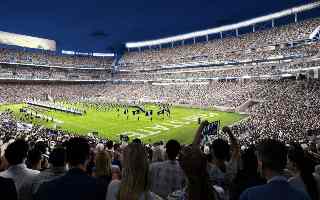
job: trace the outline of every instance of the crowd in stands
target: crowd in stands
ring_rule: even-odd
[[[80,55],[57,55],[53,52],[46,51],[38,52],[34,52],[18,50],[5,48],[0,48],[0,62],[5,63],[15,63],[24,64],[39,65],[52,66],[65,67],[88,68],[111,68],[113,61],[113,57],[99,57]]]
[[[279,61],[275,61],[264,63],[251,63],[232,65],[185,68],[164,69],[156,71],[128,73],[119,72],[121,73],[115,73],[112,78],[111,71],[101,70],[91,70],[77,69],[71,70],[47,68],[40,68],[16,66],[1,66],[0,71],[0,78],[4,79],[45,80],[70,80],[68,81],[77,80],[112,80],[110,79],[119,80],[148,80],[152,81],[161,80],[187,79],[220,78],[232,77],[255,76],[257,77],[267,75],[281,75],[282,73],[289,72],[292,70],[297,70],[304,71],[306,68],[319,67],[319,59],[315,60],[312,58],[298,58],[291,62]]]
[[[120,67],[138,67],[133,71],[114,75],[116,79],[133,79],[137,82],[75,83],[61,83],[57,82],[41,83],[36,81],[26,82],[17,81],[0,83],[0,104],[20,103],[28,101],[43,102],[50,100],[73,102],[93,102],[97,99],[117,104],[122,100],[142,102],[146,99],[173,104],[214,108],[226,108],[247,113],[247,118],[231,127],[224,127],[218,137],[203,143],[202,130],[209,124],[205,120],[201,122],[192,144],[180,144],[177,140],[162,141],[152,144],[143,144],[139,138],[120,143],[92,135],[81,138],[70,132],[46,128],[34,125],[29,129],[19,129],[21,123],[10,110],[0,112],[0,198],[11,200],[55,200],[59,199],[96,200],[239,200],[320,200],[320,147],[319,143],[320,121],[320,80],[316,78],[299,76],[287,78],[243,79],[230,79],[226,77],[240,76],[280,75],[291,71],[319,66],[319,43],[304,43],[296,46],[288,44],[294,41],[306,39],[313,30],[319,26],[320,17],[296,23],[234,37],[172,48],[126,53],[120,63]],[[86,56],[57,56],[47,52],[35,53],[6,49],[0,49],[0,62],[69,67],[110,67],[112,60],[105,58],[97,58]],[[111,77],[110,73],[97,70],[90,71],[78,69],[67,70],[50,67],[39,68],[2,64],[0,71],[0,78],[77,80],[78,79],[107,79]],[[280,57],[296,57],[288,62],[251,63],[226,66],[212,66],[170,69],[161,66],[173,64],[197,61],[239,62],[245,60],[264,60]],[[200,80],[224,76],[223,80]],[[198,80],[181,82],[177,80],[194,78]],[[157,80],[174,79],[167,82]],[[152,80],[150,83],[138,80]],[[151,71],[160,66],[161,70]],[[149,67],[150,71],[142,69]]]
[[[213,82],[208,85],[184,84],[186,85],[164,85],[138,84],[113,84],[109,83],[105,84],[62,84],[52,83],[48,84],[34,83],[22,84],[12,83],[0,84],[0,89],[2,92],[0,96],[0,102],[5,104],[8,103],[17,103],[34,99],[46,101],[48,96],[58,100],[79,101],[93,97],[103,97],[112,103],[122,99],[132,100],[138,102],[145,97],[149,99],[166,101],[178,104],[184,104],[197,105],[205,107],[215,106],[224,106],[235,107],[245,102],[250,96],[250,90],[252,93],[254,89],[253,84],[248,84],[245,82],[222,82]],[[218,91],[216,97],[207,92],[214,89]],[[232,94],[239,94],[237,96]]]
[[[180,45],[173,48],[165,48],[149,50],[144,50],[140,52],[127,52],[118,63],[124,68],[135,70],[148,69],[171,64],[187,63],[197,61],[234,61],[232,62],[240,61],[244,59],[263,59],[279,55],[291,55],[296,53],[295,49],[285,48],[281,48],[279,47],[281,43],[290,43],[293,41],[297,41],[307,39],[312,32],[318,27],[320,18],[315,18],[296,23],[272,28],[245,34],[238,37],[230,37],[222,39],[216,39],[207,43],[197,43],[190,45]],[[307,47],[301,47],[302,48],[311,49],[301,52],[312,53],[312,48]]]
[[[204,107],[214,107],[218,106],[232,108],[236,110],[247,102],[251,100],[259,102],[249,107],[245,110],[250,114],[248,120],[237,126],[238,130],[234,133],[241,135],[249,135],[253,137],[241,137],[240,140],[244,144],[248,144],[257,140],[257,138],[271,137],[276,137],[282,140],[293,140],[302,142],[308,144],[308,139],[306,135],[307,130],[314,130],[320,128],[318,107],[320,107],[319,95],[319,81],[316,79],[304,80],[268,80],[254,81],[250,80],[242,81],[212,81],[205,85],[201,84],[177,84],[163,85],[141,84],[63,84],[18,84],[14,83],[0,84],[1,88],[1,103],[17,103],[29,100],[40,100],[44,101],[48,100],[48,96],[54,99],[72,101],[82,101],[94,97],[103,97],[109,101],[116,102],[122,99],[132,100],[137,102],[142,101],[146,96],[150,100],[160,100],[177,104],[182,104],[199,106]]]
[[[248,120],[239,125],[239,132],[246,132],[250,135],[256,135],[252,138],[243,138],[243,142],[248,144],[257,138],[274,137],[284,141],[292,140],[310,145],[312,144],[308,137],[308,130],[318,130],[320,127],[319,120],[319,92],[317,88],[319,88],[319,81],[308,81],[302,80],[293,82],[289,81],[280,80],[278,81],[266,81],[264,85],[258,86],[261,89],[256,93],[255,98],[262,100],[257,104],[253,105],[250,109],[249,113],[250,113]],[[243,126],[243,128],[247,130],[241,130],[240,126]]]
[[[248,84],[244,82],[227,82],[215,81],[207,85],[197,84],[175,84],[165,85],[143,84],[127,84],[111,85],[107,85],[107,91],[114,91],[111,93],[107,93],[103,95],[108,98],[113,100],[122,99],[129,99],[133,100],[138,101],[146,97],[153,100],[159,100],[176,104],[180,104],[197,105],[205,107],[209,107],[214,105],[219,106],[226,106],[235,107],[240,105],[246,101],[250,96],[250,91],[253,90],[252,84]],[[216,93],[216,95],[208,92],[214,90]]]
[[[318,79],[308,79],[303,78],[296,80],[295,76],[293,79],[267,80],[248,80],[210,81],[205,84],[197,84],[192,82],[180,84],[114,84],[110,83],[100,84],[59,84],[55,83],[47,84],[20,84],[14,83],[0,84],[1,93],[0,98],[0,103],[17,103],[29,100],[47,101],[49,97],[56,100],[81,101],[96,97],[102,97],[110,102],[117,102],[121,100],[128,100],[137,102],[141,102],[146,98],[149,100],[169,102],[173,104],[181,104],[198,106],[203,107],[222,107],[231,108],[237,110],[248,101],[253,100],[258,103],[247,108],[246,110],[249,114],[249,119],[245,125],[246,129],[242,131],[258,137],[272,136],[276,135],[283,140],[296,138],[297,140],[301,139],[307,130],[311,130],[320,128],[320,123],[318,122],[319,114],[317,110],[320,106],[319,96],[320,96],[318,88],[320,87]],[[292,134],[284,134],[289,131]]]
[[[61,100],[79,101],[82,99],[92,97],[98,95],[105,92],[104,84],[72,84],[60,83],[62,84],[56,83],[27,83],[29,84],[23,83],[0,83],[1,92],[0,101],[2,104],[11,103],[15,103],[24,102],[28,100],[34,100],[32,99],[47,101],[49,96],[54,99]]]
[[[197,43],[192,45],[180,46],[173,48],[165,48],[156,51],[148,50],[137,53],[135,52],[126,53],[119,62],[118,69],[131,69],[135,71],[143,71],[136,73],[115,73],[115,79],[141,79],[148,80],[171,79],[199,78],[210,78],[230,76],[255,76],[263,74],[279,74],[283,68],[293,69],[296,66],[304,66],[297,64],[292,66],[287,63],[281,64],[277,67],[270,63],[272,59],[274,63],[281,62],[281,59],[290,58],[310,59],[319,56],[319,42],[293,42],[308,38],[308,36],[319,24],[319,18],[316,18],[296,23],[255,32],[235,37],[215,40],[207,43]],[[0,62],[7,63],[19,63],[14,65],[2,64],[0,72],[0,78],[22,79],[33,80],[43,79],[66,80],[100,80],[111,79],[111,75],[110,71],[113,60],[111,58],[75,55],[55,55],[49,52],[29,52],[3,48],[0,51]],[[81,70],[82,67],[93,68],[108,68],[108,71],[92,70]],[[22,64],[47,65],[52,67],[28,67]],[[182,64],[186,64],[193,65],[192,69],[187,69],[187,72],[183,72],[186,68]],[[52,68],[53,66],[62,67],[74,67],[73,70],[69,70],[58,68]],[[303,59],[300,63],[306,63]],[[225,64],[225,68],[220,66]]]
[[[320,60],[300,59],[295,59],[294,61],[288,62],[281,62],[277,61],[265,63],[253,63],[224,66],[214,67],[199,67],[189,68],[171,69],[163,70],[155,72],[147,72],[125,73],[119,73],[114,76],[116,79],[125,80],[144,80],[159,81],[170,80],[185,79],[204,80],[202,79],[229,78],[233,77],[235,78],[252,77],[275,76],[280,76],[283,74],[289,73],[296,74],[296,72],[304,73],[309,72],[311,68],[320,66]]]
[[[320,189],[320,174],[316,171],[318,162],[313,160],[308,149],[303,149],[299,142],[294,144],[292,140],[284,143],[276,139],[262,139],[244,149],[240,148],[239,138],[235,136],[231,128],[225,127],[221,130],[226,137],[221,137],[207,144],[210,148],[206,152],[201,144],[203,128],[208,125],[208,121],[203,121],[196,132],[193,143],[183,145],[175,140],[169,140],[166,144],[162,142],[145,145],[138,138],[126,143],[116,143],[112,141],[91,137],[84,138],[61,132],[54,132],[36,127],[29,132],[20,132],[16,130],[15,121],[11,113],[7,111],[0,115],[1,123],[1,133],[0,186],[1,198],[13,200],[53,200],[57,199],[102,200],[141,200],[159,200],[163,199],[174,200],[202,199],[211,200],[231,200],[272,199],[315,200],[319,199]]]
[[[14,79],[37,80],[41,79],[50,80],[103,80],[110,79],[111,75],[110,71],[104,70],[77,69],[70,70],[61,68],[34,67],[27,66],[13,65],[2,65],[0,68],[0,79]]]
[[[310,151],[315,154],[320,152],[320,146],[316,144],[315,135],[309,135],[309,130],[319,130],[320,84],[318,79],[298,79],[264,80],[211,81],[206,84],[187,83],[181,84],[115,84],[109,83],[83,84],[0,83],[1,103],[18,103],[29,99],[46,100],[49,96],[54,99],[78,102],[94,97],[102,97],[114,102],[120,99],[128,99],[139,101],[145,97],[156,100],[163,100],[171,103],[203,106],[207,107],[218,106],[237,108],[252,99],[257,103],[247,108],[248,118],[229,129],[225,128],[221,135],[226,136],[212,141],[208,144],[209,150],[201,152],[197,136],[192,146],[182,145],[172,139],[165,144],[143,145],[138,139],[128,144],[114,144],[110,141],[92,136],[85,138],[78,138],[74,134],[62,131],[57,131],[35,126],[28,132],[18,130],[16,126],[17,122],[10,111],[0,114],[1,130],[0,139],[1,153],[0,174],[1,194],[8,195],[9,199],[35,200],[50,199],[103,199],[110,200],[121,199],[125,200],[136,199],[167,199],[171,200],[194,199],[242,199],[319,199],[320,178],[316,171],[318,162],[312,157]],[[303,67],[318,65],[312,63]]]

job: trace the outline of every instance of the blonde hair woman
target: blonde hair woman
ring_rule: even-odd
[[[124,149],[123,158],[122,181],[116,180],[111,182],[108,188],[107,196],[106,200],[155,200],[162,199],[149,191],[149,178],[148,174],[149,170],[149,166],[146,152],[142,144],[131,143]]]
[[[108,187],[109,183],[110,183],[112,178],[111,165],[111,159],[110,155],[106,152],[105,151],[101,151],[96,154],[96,163],[94,176],[98,179],[98,181],[106,187]]]

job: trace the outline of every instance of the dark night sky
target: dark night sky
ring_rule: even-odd
[[[0,25],[0,30],[52,39],[57,41],[58,49],[65,49],[67,50],[107,52],[113,47],[129,41],[136,41],[152,39],[209,28],[230,23],[281,10],[312,1],[294,0],[180,0],[118,0],[114,1],[106,0],[21,0],[1,0]]]

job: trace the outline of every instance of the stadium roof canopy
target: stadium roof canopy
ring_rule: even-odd
[[[125,43],[129,41],[146,41],[158,38],[164,38],[200,30],[204,30],[254,18],[308,3],[311,1],[303,0],[266,0],[262,1],[252,0],[228,0],[224,1],[218,0],[134,0],[113,1],[99,0],[57,0],[44,2],[37,0],[30,1],[12,0],[1,0],[0,25],[0,31],[48,39],[56,41],[57,51],[65,50],[79,52],[96,52],[107,53],[125,47]]]
[[[213,34],[220,33],[250,26],[253,26],[259,23],[265,22],[292,15],[296,15],[297,19],[297,14],[303,12],[311,10],[320,7],[320,2],[311,3],[291,8],[287,9],[277,12],[262,16],[257,17],[236,23],[225,25],[219,27],[188,33],[159,39],[146,41],[134,42],[130,42],[126,43],[126,48],[138,48],[159,45],[180,41],[186,40],[199,37],[207,36]]]

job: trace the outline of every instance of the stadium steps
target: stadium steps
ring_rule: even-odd
[[[237,112],[246,112],[248,109],[249,108],[254,105],[258,103],[263,102],[262,100],[256,99],[251,99],[251,98],[248,100],[237,108],[237,110],[236,108]]]

